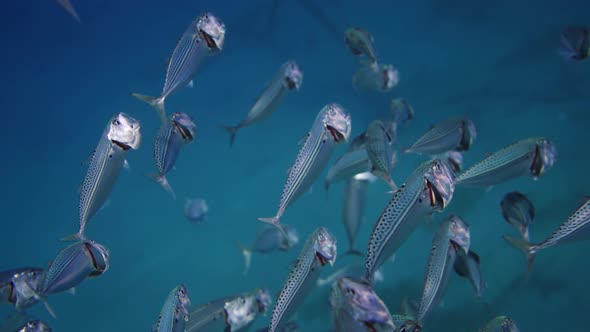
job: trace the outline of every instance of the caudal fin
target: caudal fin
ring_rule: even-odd
[[[346,255],[350,255],[359,256],[361,257],[365,255],[361,252],[353,248],[352,248],[350,249],[343,254]]]
[[[160,184],[165,190],[171,194],[174,200],[176,200],[176,196],[173,190],[167,180],[165,176],[157,175],[158,174],[154,175],[150,175],[150,179],[151,178],[156,182]]]
[[[157,111],[162,123],[165,123],[167,120],[164,103],[166,98],[162,97],[154,97],[137,93],[131,93],[132,96],[140,100],[145,102],[151,106]]]
[[[244,260],[244,270],[243,272],[245,276],[249,270],[251,264],[252,250],[243,245],[238,241],[236,241],[236,244],[240,249],[242,253]]]
[[[526,262],[526,272],[525,277],[528,279],[529,274],[536,254],[535,245],[530,243],[523,239],[519,238],[511,237],[513,236],[504,235],[503,238],[511,245],[523,252],[525,256]]]
[[[78,232],[62,238],[61,237],[60,241],[65,242],[72,242],[79,241],[84,239],[83,235],[79,232]]]
[[[285,238],[288,238],[288,234],[287,233],[284,229],[282,225],[280,223],[279,216],[274,216],[276,217],[264,218],[258,218],[258,220],[265,223],[270,224],[278,228],[278,229]]]
[[[230,146],[233,146],[235,140],[236,134],[239,128],[238,126],[230,126],[222,125],[221,127],[227,131],[230,136]]]

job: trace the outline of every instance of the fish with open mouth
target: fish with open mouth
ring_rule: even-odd
[[[334,265],[337,254],[336,238],[323,227],[318,227],[308,238],[299,256],[296,260],[292,267],[288,277],[278,297],[272,313],[271,321],[269,327],[269,332],[275,332],[284,326],[288,321],[291,315],[297,310],[309,293],[315,286],[323,266],[327,264]]]
[[[393,191],[397,190],[397,186],[391,177],[391,173],[397,162],[397,156],[393,146],[393,138],[381,121],[377,120],[370,123],[366,132],[365,144],[370,163],[370,171],[375,175],[383,180],[390,186]]]
[[[141,127],[139,121],[124,113],[119,113],[111,119],[102,134],[97,146],[90,158],[88,168],[81,187],[79,195],[79,231],[75,234],[63,238],[64,241],[70,241],[83,240],[85,237],[84,232],[91,219],[103,206],[107,200],[126,162],[127,151],[139,149],[141,139]]]
[[[287,251],[299,242],[299,236],[297,230],[293,227],[289,225],[284,225],[283,228],[286,233],[286,237],[277,227],[267,226],[257,234],[251,246],[247,247],[238,242],[238,245],[242,252],[244,259],[244,274],[246,274],[250,268],[252,255],[253,253],[266,254],[279,250],[280,251]]]
[[[384,64],[375,66],[371,65],[362,65],[353,76],[353,85],[357,91],[365,91],[363,90],[382,92],[388,92],[398,85],[400,79],[399,76],[399,71],[391,65]]]
[[[259,97],[245,118],[234,126],[223,126],[230,135],[230,146],[233,144],[238,130],[245,127],[259,122],[266,119],[278,109],[286,95],[291,91],[300,89],[303,79],[303,74],[298,65],[293,61],[289,61],[282,65],[279,71],[271,82]]]
[[[153,97],[136,93],[132,93],[133,96],[147,103],[156,109],[162,122],[165,123],[167,119],[164,103],[167,97],[180,88],[187,85],[205,58],[210,55],[218,54],[222,49],[224,44],[226,28],[223,22],[210,13],[204,13],[196,18],[186,30],[176,45],[168,64],[163,90],[159,97]]]
[[[477,332],[520,332],[514,320],[509,317],[505,316],[498,316],[486,324],[487,325]]]
[[[456,180],[456,185],[492,186],[520,176],[530,176],[536,180],[542,176],[551,169],[557,159],[557,151],[552,142],[544,138],[529,138],[512,144],[494,153],[466,170],[459,175]]]
[[[377,66],[376,51],[374,44],[374,39],[372,35],[366,30],[358,27],[353,27],[345,30],[345,43],[347,47],[353,55],[358,56],[365,55],[367,59],[368,64],[373,66]]]
[[[351,121],[350,114],[340,105],[334,103],[326,105],[318,114],[302,146],[299,151],[295,162],[289,170],[286,182],[284,185],[277,213],[274,217],[266,218],[258,218],[258,220],[276,226],[285,234],[280,223],[280,219],[286,209],[304,193],[308,191],[311,186],[324,169],[337,145],[348,140],[350,135],[351,127]]]
[[[172,170],[183,146],[190,143],[194,140],[196,132],[196,125],[190,116],[185,113],[174,112],[169,120],[162,124],[156,137],[154,144],[154,158],[158,173],[151,176],[153,180],[160,184],[165,190],[171,194],[174,199],[176,198],[175,194],[167,180],[166,176],[170,170]]]
[[[503,216],[507,223],[516,228],[524,240],[530,241],[529,230],[530,225],[532,224],[535,216],[535,209],[532,203],[524,194],[517,192],[510,192],[504,196],[500,204]]]
[[[15,309],[19,312],[23,311],[27,308],[37,303],[39,300],[38,294],[41,281],[44,273],[44,269],[33,267],[23,267],[0,272],[0,304],[6,302],[14,305]]]
[[[162,308],[158,319],[152,328],[152,332],[185,332],[185,328],[189,320],[189,313],[191,309],[191,304],[186,286],[184,284],[180,284],[171,291],[165,301]]]
[[[460,119],[449,119],[441,122],[433,126],[413,144],[409,147],[404,149],[404,153],[412,152],[422,154],[433,155],[443,153],[450,151],[468,151],[476,137],[476,129],[474,123],[465,117]]]
[[[369,240],[365,262],[365,279],[370,282],[374,273],[406,240],[426,216],[444,210],[452,200],[454,189],[454,175],[446,163],[439,160],[432,160],[422,164],[410,175],[406,181],[395,193],[375,223]]]

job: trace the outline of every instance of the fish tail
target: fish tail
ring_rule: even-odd
[[[511,245],[523,252],[525,256],[526,262],[526,272],[525,277],[528,279],[529,274],[536,254],[537,253],[535,245],[523,239],[512,237],[504,234],[503,238]]]
[[[57,319],[57,317],[54,311],[51,307],[46,299],[43,301],[46,309],[51,316],[52,318]]]
[[[248,272],[251,264],[252,251],[251,249],[243,245],[238,241],[236,241],[236,245],[238,246],[242,253],[244,260],[244,270],[243,272],[245,276]]]
[[[60,239],[61,242],[73,242],[77,241],[84,240],[84,236],[83,236],[82,232],[78,232],[67,236]]]
[[[278,229],[285,238],[288,238],[288,236],[282,225],[280,223],[280,218],[278,215],[273,217],[267,218],[258,218],[258,220],[265,223],[270,224],[278,228]]]
[[[392,192],[396,192],[398,189],[398,187],[389,174],[386,179],[387,184],[391,187],[392,191]]]
[[[153,180],[161,185],[167,192],[171,194],[174,200],[176,200],[176,196],[172,188],[168,182],[165,176],[156,174],[157,175],[150,175],[150,176]]]
[[[364,256],[364,254],[358,250],[354,249],[355,248],[350,248],[349,250],[344,253],[344,255],[349,255],[360,256],[360,257]]]
[[[237,132],[239,128],[239,126],[230,126],[222,125],[221,127],[227,131],[230,136],[230,147],[233,146]]]
[[[155,109],[160,117],[162,123],[165,123],[167,120],[164,103],[165,99],[164,97],[155,97],[141,94],[137,93],[132,93],[131,95],[136,98],[147,103]]]

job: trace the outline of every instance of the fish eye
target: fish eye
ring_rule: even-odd
[[[118,126],[120,125],[120,121],[118,119],[114,119],[112,122],[112,124]]]

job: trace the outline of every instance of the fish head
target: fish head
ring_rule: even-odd
[[[455,215],[451,215],[448,220],[448,237],[456,250],[463,250],[465,254],[468,254],[470,245],[470,232],[468,224],[461,218]]]
[[[257,289],[256,295],[255,295],[258,306],[259,312],[266,313],[272,304],[272,298],[269,292],[266,288],[262,288],[258,290]]]
[[[533,156],[533,160],[530,167],[530,171],[533,178],[537,179],[543,175],[552,168],[557,159],[558,154],[554,144],[547,139],[542,138],[537,141],[535,148],[535,151]]]
[[[100,275],[107,271],[110,265],[109,252],[107,248],[102,245],[91,240],[85,240],[83,244],[91,259],[91,262],[94,269],[89,275],[89,277],[95,277]]]
[[[458,150],[463,151],[469,150],[469,149],[475,140],[477,135],[476,127],[472,120],[468,119],[462,119],[462,130],[463,134],[461,140],[459,144]]]
[[[134,149],[138,149],[141,141],[141,134],[140,130],[141,128],[139,121],[124,113],[119,113],[111,119],[106,137],[114,144],[124,150]]]
[[[186,286],[183,284],[179,284],[175,290],[175,296],[177,300],[177,314],[178,314],[185,318],[185,320],[188,320],[189,313],[191,309],[191,304]]]
[[[218,53],[222,50],[224,43],[226,29],[224,23],[216,17],[210,13],[203,13],[199,18],[197,25],[197,29],[200,36],[205,42],[209,50],[209,54],[214,54]]]
[[[348,141],[350,136],[351,128],[351,119],[350,115],[343,107],[338,104],[333,103],[325,106],[323,112],[323,123],[326,130],[330,133],[333,140],[338,143],[342,141]]]
[[[52,331],[50,327],[45,323],[43,321],[37,320],[32,320],[34,321],[27,322],[24,327],[24,328],[18,331],[29,332],[50,332]]]
[[[337,245],[335,237],[324,227],[321,227],[316,230],[316,234],[314,246],[314,249],[316,253],[316,256],[319,260],[322,266],[326,265],[328,263],[332,266],[334,265],[337,255]]]
[[[196,124],[188,114],[180,112],[176,112],[172,114],[171,121],[181,135],[184,141],[187,143],[191,142],[195,138]]]
[[[381,87],[383,91],[388,91],[390,90],[397,85],[398,85],[400,79],[399,75],[399,71],[394,67],[391,65],[385,65],[380,68],[379,68],[383,82],[382,80],[382,87]]]
[[[396,332],[418,332],[422,331],[422,327],[418,321],[414,320],[408,320],[404,322],[393,331]]]
[[[21,310],[34,304],[40,300],[40,291],[41,283],[44,277],[44,273],[42,269],[31,269],[33,270],[24,271],[14,274],[11,279],[11,283],[12,287],[10,287],[11,292],[8,298],[9,302],[14,303],[17,310]]]
[[[302,83],[303,78],[303,74],[296,62],[292,61],[288,61],[284,66],[283,72],[284,74],[284,84],[291,90],[295,89],[299,90]]]
[[[225,316],[225,321],[229,328],[226,330],[236,331],[241,330],[252,323],[258,312],[258,307],[255,296],[247,295],[245,296],[240,296],[224,304]]]
[[[450,202],[453,196],[455,184],[455,176],[447,163],[439,159],[435,159],[429,163],[428,168],[424,175],[425,183],[429,193],[430,199],[430,203],[434,210],[443,210]]]

